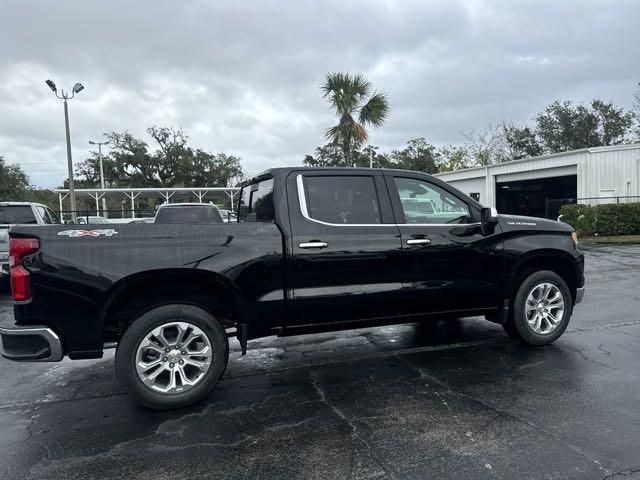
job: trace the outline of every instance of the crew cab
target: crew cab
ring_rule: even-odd
[[[564,333],[575,306],[584,296],[583,258],[574,230],[567,224],[545,219],[500,215],[442,181],[423,173],[398,170],[343,168],[280,168],[267,171],[240,185],[236,222],[209,224],[133,224],[86,226],[79,230],[64,226],[19,226],[11,229],[11,271],[16,327],[0,329],[4,357],[18,361],[53,361],[102,357],[104,348],[116,346],[115,364],[117,376],[136,401],[151,408],[162,409],[180,407],[200,400],[219,382],[228,361],[229,337],[236,336],[245,354],[249,340],[271,335],[282,336],[426,320],[435,317],[483,316],[502,325],[510,337],[534,346],[548,345]]]

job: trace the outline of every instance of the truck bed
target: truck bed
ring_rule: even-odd
[[[283,299],[284,261],[282,234],[276,225],[263,223],[225,223],[204,225],[169,225],[143,224],[70,226],[17,226],[12,229],[12,235],[38,238],[40,247],[37,253],[25,258],[24,262],[32,277],[33,300],[26,304],[14,306],[17,325],[50,325],[65,332],[68,342],[81,352],[101,351],[103,328],[105,309],[117,298],[119,290],[134,283],[141,285],[141,296],[151,293],[144,288],[164,288],[167,296],[181,288],[185,275],[198,274],[201,282],[219,282],[231,287],[237,294],[239,301],[248,305],[263,303],[262,297],[278,292],[275,298]],[[270,262],[269,268],[264,268],[263,262]],[[133,305],[136,299],[129,299]]]

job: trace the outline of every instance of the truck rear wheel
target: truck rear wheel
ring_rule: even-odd
[[[542,346],[550,344],[560,337],[567,327],[572,311],[572,296],[564,280],[554,272],[543,270],[533,273],[524,279],[517,292],[507,322],[503,327],[507,334],[511,337],[533,346]]]
[[[183,407],[200,401],[217,385],[226,368],[229,350],[226,332],[215,318],[204,310],[194,306],[182,304],[171,304],[155,308],[141,315],[126,331],[117,348],[115,362],[118,379],[136,401],[146,407],[161,410]]]

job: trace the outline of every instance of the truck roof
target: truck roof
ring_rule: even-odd
[[[240,184],[239,186],[243,186],[254,182],[258,179],[265,176],[285,176],[294,171],[315,171],[324,172],[335,171],[347,173],[387,172],[388,173],[416,173],[432,177],[432,175],[423,172],[399,169],[379,168],[353,167],[313,167],[296,166],[292,167],[277,167],[268,169],[248,179]]]

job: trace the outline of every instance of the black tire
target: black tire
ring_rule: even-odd
[[[225,331],[218,321],[210,314],[202,309],[191,305],[179,304],[167,304],[153,309],[143,314],[135,320],[127,330],[118,345],[115,360],[116,373],[120,382],[136,402],[148,408],[159,410],[165,410],[183,407],[193,404],[203,399],[218,383],[225,371],[228,361],[229,349],[227,336]],[[176,393],[162,393],[154,391],[143,383],[136,370],[136,355],[139,344],[154,328],[175,321],[187,322],[198,327],[207,337],[211,345],[212,352],[210,367],[198,383],[187,391]]]
[[[544,346],[552,343],[563,334],[569,322],[572,313],[573,299],[569,289],[564,280],[554,272],[545,270],[541,270],[533,273],[528,276],[522,281],[514,298],[510,310],[507,322],[502,327],[510,337],[532,346]],[[542,283],[549,283],[555,285],[562,295],[565,309],[562,319],[555,329],[547,334],[541,334],[537,333],[530,327],[526,317],[526,303],[527,297],[533,288]]]

